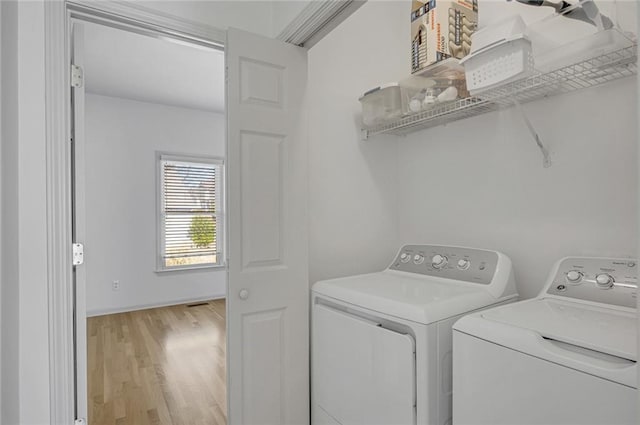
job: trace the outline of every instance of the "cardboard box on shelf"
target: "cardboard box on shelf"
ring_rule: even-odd
[[[471,46],[471,36],[477,28],[478,14],[478,0],[413,0],[411,14],[411,70],[413,74],[420,73],[427,67],[437,62],[450,58],[461,59],[469,53]]]

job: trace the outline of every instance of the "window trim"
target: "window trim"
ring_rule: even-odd
[[[226,209],[224,192],[225,184],[225,162],[223,157],[203,155],[185,154],[170,152],[156,151],[156,168],[157,172],[156,183],[156,266],[155,273],[166,273],[186,271],[194,271],[206,269],[222,269],[226,268],[225,246],[226,228]],[[216,243],[218,263],[214,264],[188,265],[166,267],[163,256],[163,251],[165,240],[162,212],[164,198],[163,183],[163,169],[162,165],[163,161],[191,162],[205,164],[210,164],[218,166],[220,171],[216,185],[216,205],[220,211],[216,213],[216,225],[219,232],[216,232]]]

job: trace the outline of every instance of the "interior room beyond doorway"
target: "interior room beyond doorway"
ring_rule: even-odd
[[[77,137],[75,180],[82,193],[76,192],[76,231],[85,245],[84,282],[86,290],[87,340],[87,415],[90,425],[133,424],[172,424],[202,423],[222,425],[227,423],[226,352],[226,296],[224,186],[226,137],[224,55],[222,51],[131,32],[84,21],[82,58],[85,87],[82,110],[76,120],[83,119],[84,137]]]

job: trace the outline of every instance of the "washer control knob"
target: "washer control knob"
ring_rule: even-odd
[[[469,268],[470,266],[470,261],[466,259],[459,259],[457,263],[457,268],[461,270],[465,270]]]
[[[604,273],[596,275],[596,286],[602,289],[608,289],[612,287],[613,285],[614,279],[611,275]]]
[[[420,254],[416,254],[415,256],[414,254],[413,260],[414,264],[422,264],[424,261],[424,256]]]
[[[566,275],[566,279],[568,283],[571,283],[576,284],[581,282],[583,277],[582,273],[576,270],[570,270]]]
[[[433,267],[437,269],[441,269],[441,268],[445,267],[448,261],[447,257],[439,254],[435,254],[437,255],[433,256],[431,262]]]
[[[402,263],[408,263],[406,262],[410,261],[411,257],[410,255],[406,253],[402,253],[400,257],[401,264]]]

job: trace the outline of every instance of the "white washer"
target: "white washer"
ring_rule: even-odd
[[[424,245],[407,245],[402,248],[389,268],[381,272],[317,282],[312,289],[312,424],[317,425],[326,424],[361,425],[449,424],[451,420],[452,358],[451,349],[452,341],[451,326],[462,314],[515,300],[517,296],[510,259],[499,252],[469,248]]]
[[[638,424],[636,408],[637,399],[636,348],[637,321],[636,312],[637,269],[635,260],[572,257],[563,259],[554,265],[544,289],[537,298],[499,307],[464,317],[454,325],[454,370],[453,419],[455,425],[476,424],[528,424]]]

